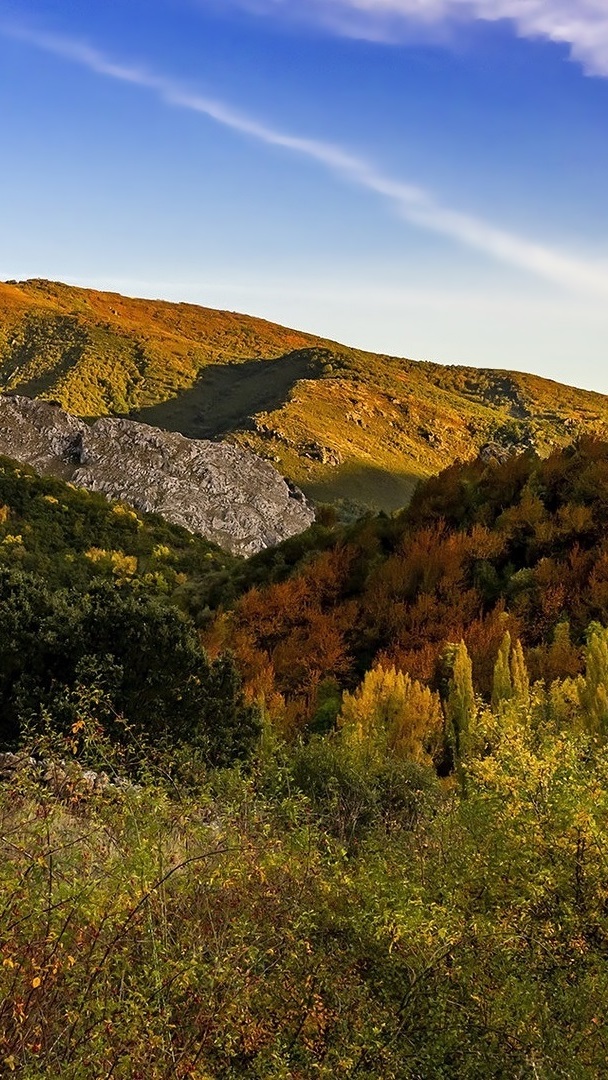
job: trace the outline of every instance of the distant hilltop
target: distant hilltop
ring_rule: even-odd
[[[418,480],[441,470],[456,460],[468,459],[488,444],[503,450],[534,448],[542,456],[552,447],[568,444],[581,432],[608,437],[608,397],[517,372],[450,366],[373,354],[248,316],[186,304],[136,299],[37,279],[0,284],[0,391],[56,401],[65,411],[84,418],[125,417],[194,438],[235,443],[266,459],[315,501],[352,503],[354,507],[393,510],[407,503]]]

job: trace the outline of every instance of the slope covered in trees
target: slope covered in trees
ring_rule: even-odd
[[[529,375],[419,362],[369,353],[243,315],[188,305],[136,299],[39,280],[0,284],[0,390],[55,399],[68,411],[84,416],[122,414],[194,437],[234,438],[274,461],[282,472],[320,502],[345,500],[379,509],[395,510],[406,504],[417,481],[470,454],[491,440],[503,446],[535,445],[541,452],[569,442],[580,432],[607,433],[608,401],[604,396],[567,387]]]
[[[211,649],[229,644],[235,651],[252,697],[261,697],[289,731],[313,728],[333,723],[343,689],[352,690],[374,664],[392,665],[438,690],[442,687],[446,647],[463,639],[472,659],[476,687],[489,696],[496,653],[506,630],[523,643],[533,678],[547,680],[580,673],[585,630],[594,619],[608,624],[608,444],[584,437],[574,446],[541,459],[531,453],[512,457],[504,463],[477,461],[455,465],[420,486],[409,508],[397,518],[369,517],[346,531],[277,582],[245,592],[232,611],[218,616],[208,638]]]
[[[0,473],[0,564],[7,598],[17,596],[19,576],[30,580],[34,609],[64,626],[58,638],[86,640],[85,624],[61,617],[65,604],[95,622],[93,597],[122,595],[132,603],[159,605],[200,630],[211,658],[233,651],[250,700],[260,704],[284,734],[333,728],[346,690],[350,695],[375,666],[398,671],[434,691],[444,691],[450,648],[462,640],[472,660],[475,687],[490,698],[496,654],[506,631],[522,643],[533,682],[581,674],[586,629],[594,620],[608,625],[608,544],[605,527],[608,504],[608,445],[586,437],[543,460],[530,453],[496,461],[457,464],[421,485],[408,509],[396,517],[369,516],[348,527],[336,524],[329,509],[321,512],[319,522],[306,533],[249,561],[231,557],[185,531],[51,478],[43,478],[4,459]],[[16,647],[26,674],[28,646]],[[6,630],[7,641],[19,639],[14,627]],[[13,599],[11,610],[28,607]],[[55,660],[40,660],[50,670]]]
[[[205,655],[190,614],[189,591],[195,584],[198,617],[215,595],[226,595],[224,584],[237,571],[240,562],[183,529],[88,492],[57,479],[37,477],[33,471],[0,458],[0,749],[16,749],[28,733],[50,729],[68,732],[93,702],[106,736],[127,746],[147,747],[150,755],[162,747],[186,743],[217,764],[247,753],[258,728],[255,710],[242,703],[239,680],[231,660],[223,656],[210,663]]]

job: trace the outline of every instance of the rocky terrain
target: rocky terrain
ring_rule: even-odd
[[[54,403],[17,396],[0,395],[0,454],[30,465],[41,473],[59,476],[89,490],[102,492],[110,498],[124,500],[140,511],[155,513],[209,539],[231,553],[250,556],[306,529],[314,521],[314,513],[300,490],[284,479],[269,462],[238,446],[193,439],[125,419],[104,417],[90,424],[67,413]]]

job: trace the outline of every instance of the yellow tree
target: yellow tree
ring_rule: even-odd
[[[522,646],[519,638],[512,642],[511,634],[507,631],[502,639],[494,669],[492,700],[492,707],[495,713],[503,712],[506,702],[512,702],[527,709],[530,704],[530,680]]]
[[[579,699],[586,726],[590,732],[604,736],[608,735],[608,630],[597,623],[592,623],[588,629],[585,653],[585,675],[579,679]]]
[[[461,766],[469,751],[469,744],[477,713],[477,707],[473,685],[472,662],[465,644],[462,639],[458,645],[449,647],[452,667],[448,694],[446,704],[447,732],[455,767],[463,784],[463,778]]]
[[[500,711],[501,706],[513,697],[513,687],[510,662],[511,652],[511,635],[507,630],[500,645],[494,669],[492,696],[492,707],[495,712]]]
[[[517,638],[511,649],[511,675],[512,695],[515,700],[527,709],[530,704],[530,680],[522,646],[520,640]]]
[[[344,695],[338,726],[346,743],[352,748],[367,756],[390,751],[400,758],[420,762],[428,762],[441,734],[443,718],[439,695],[396,668],[378,665],[366,674],[361,684],[353,694],[348,693]]]

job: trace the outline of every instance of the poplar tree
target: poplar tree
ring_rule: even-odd
[[[494,712],[499,712],[502,705],[513,697],[513,684],[510,661],[511,655],[511,634],[506,631],[500,645],[493,675],[492,708]]]
[[[526,664],[522,645],[520,640],[516,639],[511,651],[511,674],[512,696],[516,701],[527,709],[530,704],[530,680]]]
[[[446,704],[447,736],[455,767],[463,792],[465,787],[463,764],[469,752],[477,711],[473,682],[472,663],[465,643],[462,639],[457,646],[452,648],[452,671]]]
[[[579,700],[587,729],[591,732],[605,737],[608,733],[608,630],[597,623],[591,623],[587,633],[587,643],[585,651],[585,674],[579,681]]]

